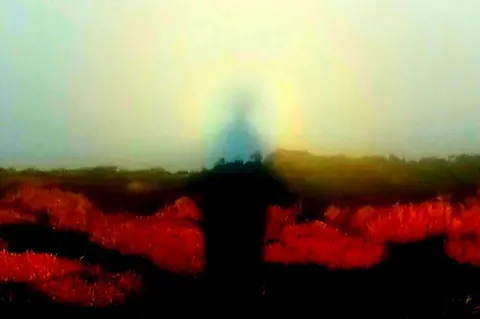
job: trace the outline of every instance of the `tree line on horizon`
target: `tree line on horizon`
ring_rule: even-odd
[[[250,163],[259,163],[283,179],[293,191],[309,196],[321,194],[338,201],[356,197],[368,200],[370,196],[394,196],[404,192],[430,197],[442,194],[450,194],[454,200],[461,195],[472,195],[480,185],[480,155],[474,154],[453,155],[447,158],[428,157],[417,160],[407,160],[393,155],[387,156],[375,156],[353,157],[342,155],[333,156],[317,155],[304,151],[278,150],[264,156],[258,152],[253,153],[249,159],[228,161],[221,159],[211,168],[205,168],[195,171],[183,171],[171,172],[160,167],[148,169],[136,170],[123,169],[115,166],[104,166],[70,169],[39,170],[34,168],[22,170],[11,168],[0,168],[0,179],[2,187],[25,180],[50,180],[62,183],[72,183],[88,185],[101,185],[114,187],[132,182],[141,182],[150,184],[152,189],[162,189],[183,185],[193,178],[227,167],[232,170],[239,169]]]

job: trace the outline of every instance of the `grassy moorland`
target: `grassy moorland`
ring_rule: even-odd
[[[178,302],[204,305],[222,303],[228,306],[286,306],[315,308],[318,314],[335,313],[339,316],[356,315],[394,317],[474,317],[480,293],[480,199],[477,192],[480,179],[480,156],[465,155],[443,159],[430,158],[417,161],[406,161],[393,156],[360,158],[314,156],[306,153],[281,150],[262,159],[258,154],[248,162],[219,163],[211,170],[171,173],[161,169],[130,171],[109,167],[75,170],[39,171],[0,170],[0,237],[3,250],[0,254],[1,303],[49,304],[60,309],[85,309],[89,307],[124,314],[155,305],[159,310]]]

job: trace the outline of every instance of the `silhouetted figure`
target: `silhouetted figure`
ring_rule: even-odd
[[[244,160],[259,148],[258,138],[251,128],[248,122],[248,110],[252,107],[250,97],[241,93],[235,97],[233,119],[222,132],[220,145],[222,153],[227,162],[214,168],[211,178],[207,179],[206,195],[204,204],[205,220],[207,275],[213,299],[223,299],[223,303],[233,303],[243,301],[260,296],[263,235],[265,228],[265,214],[267,206],[266,199],[262,193],[260,171],[262,163],[243,164]]]
[[[196,190],[203,193],[203,198],[200,202],[200,207],[204,213],[204,228],[206,244],[206,255],[207,263],[206,274],[209,290],[209,298],[213,305],[252,305],[260,300],[262,292],[262,284],[263,244],[265,228],[265,218],[267,207],[272,199],[268,191],[278,189],[274,185],[277,181],[264,166],[259,153],[255,153],[260,147],[259,139],[249,126],[247,119],[249,104],[249,96],[240,96],[235,108],[234,119],[222,134],[219,144],[226,159],[221,159],[213,169],[205,174],[196,184]],[[247,158],[251,161],[244,162]]]
[[[261,149],[261,145],[259,137],[249,123],[249,112],[252,109],[254,101],[250,96],[245,96],[239,95],[236,99],[233,110],[233,119],[226,128],[224,135],[226,139],[224,147],[225,159],[229,161],[240,159],[245,160],[249,159],[252,153]]]
[[[228,162],[239,160],[245,161],[249,159],[252,153],[263,149],[258,135],[250,123],[250,115],[256,102],[254,94],[246,90],[239,90],[234,93],[232,98],[227,105],[221,105],[229,111],[230,118],[224,125],[209,144],[212,149],[208,150],[208,157],[216,162],[221,158]]]

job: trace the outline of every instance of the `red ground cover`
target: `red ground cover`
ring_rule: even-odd
[[[459,263],[469,263],[480,266],[480,206],[476,205],[455,210],[449,203],[439,199],[418,204],[400,204],[382,207],[363,207],[353,212],[332,206],[326,213],[326,222],[315,221],[297,224],[296,219],[301,213],[300,205],[285,209],[272,205],[267,212],[267,224],[264,254],[265,261],[287,263],[315,263],[334,269],[368,268],[383,261],[387,256],[385,246],[386,242],[401,243],[420,241],[435,235],[448,235],[444,251]],[[202,213],[191,199],[183,197],[149,217],[137,217],[129,213],[104,214],[83,196],[57,189],[47,189],[35,187],[23,187],[1,199],[0,224],[44,223],[46,213],[50,227],[62,230],[73,230],[89,234],[90,241],[125,254],[145,255],[161,269],[183,274],[194,274],[202,272],[205,265],[203,233],[198,224],[202,219]],[[33,288],[58,301],[99,306],[122,302],[126,295],[141,289],[141,278],[134,273],[111,274],[99,268],[77,261],[59,258],[52,255],[28,252],[21,254],[10,253],[6,242],[0,241],[0,280],[7,282],[26,282]],[[83,280],[85,273],[99,278],[94,283]]]
[[[17,209],[4,209],[0,211],[0,224],[38,223],[42,218],[42,214],[47,213],[51,228],[62,230],[73,230],[89,234],[90,240],[107,248],[114,249],[125,254],[144,255],[162,269],[184,274],[202,273],[204,265],[204,250],[203,233],[196,223],[203,217],[193,201],[187,198],[181,198],[172,205],[161,210],[152,216],[140,218],[126,213],[104,215],[83,196],[55,189],[50,190],[39,188],[22,188],[0,200],[2,207],[10,205]],[[141,277],[132,273],[110,274],[97,267],[86,265],[78,261],[58,258],[52,255],[29,252],[22,254],[9,253],[7,242],[1,241],[1,248],[5,249],[0,254],[0,280],[7,282],[27,282],[32,288],[42,292],[54,300],[85,305],[102,306],[122,302],[126,295],[139,290],[141,286]],[[97,278],[93,283],[83,280],[85,274]]]

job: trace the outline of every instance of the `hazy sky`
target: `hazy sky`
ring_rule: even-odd
[[[101,164],[119,164],[125,166],[161,165],[170,168],[202,166],[206,154],[216,147],[215,137],[231,116],[231,94],[240,86],[249,86],[258,97],[252,108],[251,123],[267,148],[280,147],[351,155],[396,153],[401,156],[436,155],[464,152],[480,152],[480,0],[306,0],[300,1],[262,0],[0,0],[0,165],[53,167]]]

